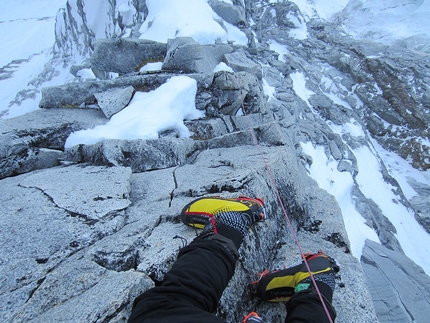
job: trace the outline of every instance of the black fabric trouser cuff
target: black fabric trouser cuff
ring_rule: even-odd
[[[237,260],[239,256],[238,251],[239,246],[240,248],[240,243],[238,246],[235,242],[235,241],[221,234],[213,234],[209,236],[208,235],[207,239],[212,240],[214,240],[221,244],[230,254],[234,259],[235,261]]]
[[[223,236],[229,239],[233,242],[236,247],[238,250],[243,241],[243,236],[241,232],[229,226],[220,223],[216,225],[218,234]]]
[[[304,323],[329,323],[330,321],[324,308],[322,304],[319,296],[317,292],[314,288],[309,288],[309,289],[296,293],[286,304],[288,314],[285,323],[301,322]],[[334,308],[324,295],[322,295],[326,306],[329,312],[331,318],[334,323],[336,316],[336,312]]]

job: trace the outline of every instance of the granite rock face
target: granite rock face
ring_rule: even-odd
[[[363,253],[361,261],[368,281],[368,285],[373,299],[378,300],[374,302],[376,312],[381,323],[387,322],[425,322],[428,318],[428,314],[430,310],[430,278],[423,274],[422,269],[405,256],[395,252],[371,241],[367,241]],[[403,292],[406,289],[408,293]]]
[[[191,38],[187,37],[177,38],[168,41],[168,49],[162,66],[162,70],[179,73],[211,73],[218,64],[223,61],[225,54],[231,53],[233,49],[231,46],[223,44],[205,45],[201,45]]]
[[[225,21],[234,25],[243,26],[247,24],[245,10],[242,6],[235,6],[222,1],[212,0],[208,2],[212,9]]]
[[[99,93],[95,93],[94,96],[97,101],[98,105],[103,112],[106,117],[109,118],[116,113],[120,111],[128,105],[134,93],[134,89],[131,85],[130,87],[115,89],[117,88],[110,89],[104,92]]]
[[[238,147],[205,149],[198,154],[193,162],[164,168],[160,163],[157,171],[132,173],[130,168],[119,166],[93,166],[82,164],[58,167],[4,179],[0,183],[7,195],[1,197],[8,216],[2,217],[2,226],[8,234],[2,234],[7,250],[2,256],[2,302],[6,320],[17,322],[32,320],[38,322],[55,320],[59,316],[78,322],[93,321],[97,317],[113,317],[117,320],[124,320],[128,315],[133,298],[139,293],[161,280],[174,261],[176,254],[184,239],[190,242],[195,236],[195,231],[180,224],[177,216],[185,204],[195,198],[208,194],[235,196],[242,194],[265,197],[269,202],[267,206],[268,219],[254,228],[240,250],[241,257],[234,277],[221,302],[219,313],[230,321],[238,321],[248,308],[254,308],[265,314],[265,320],[274,321],[268,310],[273,306],[257,302],[245,287],[255,278],[256,271],[271,265],[294,264],[299,261],[291,236],[285,232],[286,223],[270,185],[270,179],[254,146],[245,144]],[[305,248],[312,250],[320,246],[346,267],[339,278],[335,303],[341,318],[351,320],[358,312],[368,323],[375,320],[371,301],[365,285],[361,267],[356,259],[327,238],[335,234],[347,241],[340,211],[332,197],[320,190],[304,171],[290,142],[284,137],[285,144],[263,148],[263,154],[270,162],[270,166],[277,170],[276,179],[280,186],[280,192],[295,223],[311,223],[317,220],[324,224],[324,229],[311,233],[298,226],[298,236],[306,242]],[[360,303],[344,301],[353,297],[360,297]],[[92,303],[81,311],[78,304]],[[7,242],[20,237],[20,244]],[[109,298],[102,297],[110,288]],[[298,195],[295,201],[287,198]],[[240,133],[229,136],[244,137]],[[289,168],[281,167],[289,162]]]
[[[98,125],[104,124],[108,121],[101,111],[77,109],[76,110],[64,109],[57,109],[53,110],[39,110],[21,117],[3,120],[1,122],[0,145],[1,149],[0,170],[0,178],[3,178],[29,172],[36,169],[47,168],[59,165],[64,153],[64,143],[71,132],[84,129],[91,128]]]
[[[196,232],[180,223],[178,216],[183,206],[193,199],[206,195],[235,197],[241,194],[265,198],[267,220],[254,226],[242,245],[235,273],[219,304],[217,314],[230,322],[240,322],[247,313],[257,310],[266,322],[284,322],[285,308],[282,304],[265,304],[252,296],[248,287],[259,271],[294,265],[300,262],[292,231],[296,234],[305,252],[322,249],[336,259],[342,269],[336,278],[334,305],[338,313],[337,322],[426,322],[424,315],[429,305],[429,277],[405,255],[396,236],[396,229],[376,203],[362,192],[356,177],[367,170],[358,164],[354,150],[361,147],[372,149],[374,142],[406,159],[418,170],[429,169],[428,131],[429,115],[429,56],[397,45],[391,46],[355,40],[345,34],[338,25],[322,20],[306,19],[294,3],[265,1],[233,1],[234,6],[217,0],[209,2],[214,11],[225,21],[240,27],[249,38],[249,46],[241,47],[230,44],[201,45],[189,38],[179,38],[163,44],[137,39],[139,27],[147,13],[145,1],[132,1],[136,11],[131,25],[125,26],[120,15],[106,14],[106,35],[96,36],[86,24],[84,2],[77,0],[60,12],[56,49],[64,56],[77,51],[91,55],[88,65],[99,76],[97,80],[79,81],[43,89],[39,110],[20,117],[0,121],[0,199],[3,211],[0,217],[2,251],[0,255],[0,317],[6,322],[125,322],[130,314],[133,298],[161,281],[174,262],[179,249],[194,239]],[[189,76],[197,81],[196,108],[204,112],[206,118],[185,122],[192,135],[182,139],[173,131],[162,132],[155,140],[106,140],[90,145],[79,145],[65,149],[64,144],[71,132],[106,124],[113,112],[121,109],[134,91],[152,91],[177,74]],[[307,142],[323,147],[325,156],[336,165],[337,170],[352,177],[351,193],[357,210],[377,233],[381,244],[366,242],[361,261],[353,256],[342,212],[334,197],[321,188],[309,175],[309,168],[315,161],[303,151],[301,144]],[[417,194],[409,200],[380,159],[380,175],[396,191],[396,201],[415,212],[417,220],[430,232],[429,184],[410,181]],[[297,20],[305,23],[308,35],[306,39],[287,36],[297,29]],[[150,73],[138,71],[147,62],[162,62],[161,69]],[[300,74],[307,97],[299,95],[296,86]],[[231,70],[213,72],[218,63],[225,63]],[[345,125],[360,130],[355,132],[335,131]],[[273,50],[276,44],[289,49],[281,53]],[[126,28],[131,28],[130,38],[121,38]],[[286,219],[281,203],[285,206],[291,227]],[[119,77],[109,78],[110,73],[119,73]],[[107,5],[114,8],[114,2],[106,0]],[[279,200],[272,183],[279,191]]]
[[[113,72],[122,74],[138,72],[141,67],[150,62],[162,61],[166,55],[167,46],[165,44],[147,40],[125,39],[119,38],[121,39],[112,39],[96,40],[94,51],[91,57],[91,64],[93,69],[105,72]]]

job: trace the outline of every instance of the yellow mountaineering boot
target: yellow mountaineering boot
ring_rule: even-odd
[[[266,271],[260,274],[259,279],[253,283],[255,287],[256,294],[263,300],[270,302],[286,302],[297,292],[311,288],[314,288],[312,282],[309,272],[304,262],[299,265],[282,270],[275,270],[270,272]],[[331,302],[332,297],[335,286],[335,272],[339,272],[339,268],[333,259],[321,251],[315,254],[306,254],[305,258],[319,289],[321,289],[322,294]]]
[[[183,223],[189,226],[202,229],[210,222],[212,222],[223,213],[230,212],[236,212],[243,213],[243,216],[248,216],[251,223],[250,227],[255,221],[263,221],[265,217],[263,199],[242,196],[237,198],[207,197],[198,198],[187,204],[183,209],[180,216]]]
[[[221,235],[233,241],[234,245],[238,249],[249,230],[257,221],[262,221],[265,219],[264,204],[263,199],[244,197],[237,198],[203,197],[195,200],[187,204],[183,209],[180,216],[183,223],[189,226],[197,228],[204,229],[200,236],[201,238],[206,236],[215,235]]]

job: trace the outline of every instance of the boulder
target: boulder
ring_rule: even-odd
[[[94,94],[98,105],[101,109],[107,118],[109,118],[116,113],[120,111],[126,107],[130,101],[134,93],[134,88],[131,86],[124,88],[115,88],[109,89],[103,92],[97,93]]]
[[[215,12],[225,21],[234,25],[244,26],[247,24],[246,19],[245,11],[243,7],[236,6],[217,0],[212,0],[208,2],[208,3]]]
[[[72,132],[93,127],[97,125],[105,124],[108,120],[100,111],[77,109],[73,110],[67,109],[57,109],[55,110],[37,110],[22,116],[10,119],[5,119],[0,121],[1,130],[0,137],[0,179],[7,177],[25,173],[34,170],[47,168],[59,165],[63,157],[64,142]]]
[[[95,41],[94,51],[91,57],[91,64],[93,69],[106,72],[113,72],[123,74],[138,72],[141,67],[150,62],[158,62],[162,61],[166,55],[167,48],[165,44],[149,40],[135,39],[120,38],[118,39],[99,39]]]
[[[262,87],[257,78],[253,75],[246,72],[239,72],[234,75],[229,72],[224,71],[220,71],[214,74],[211,70],[211,73],[185,74],[197,81],[198,91],[196,98],[196,107],[200,110],[206,110],[207,116],[218,116],[222,114],[235,115],[242,106],[242,99],[248,113],[257,113],[265,110],[266,106]],[[121,77],[111,80],[86,81],[82,82],[44,88],[42,91],[42,98],[39,104],[40,108],[77,108],[96,107],[96,96],[101,98],[100,93],[105,93],[108,101],[112,94],[116,93],[115,97],[125,95],[119,100],[115,100],[115,105],[122,106],[127,100],[132,87],[137,91],[150,91],[155,89],[174,75],[170,74],[158,74],[156,75],[141,75]],[[124,92],[122,90],[126,87],[129,89]]]
[[[260,65],[248,58],[244,50],[240,49],[235,51],[231,53],[225,53],[225,59],[226,63],[236,72],[243,71],[248,72],[249,74],[257,76],[260,80],[262,77],[262,70]]]
[[[416,214],[417,219],[430,235],[430,199],[428,198],[430,195],[430,187],[423,182],[419,182],[416,180],[411,178],[408,182],[418,194],[411,198],[410,202],[414,209],[417,213]]]
[[[167,54],[162,66],[162,70],[171,72],[190,73],[212,73],[215,67],[224,60],[224,54],[230,53],[234,50],[231,46],[223,44],[203,45],[200,44],[191,38],[187,37],[183,37],[177,38],[168,41],[167,48],[168,46]]]
[[[173,167],[183,164],[192,159],[193,154],[205,146],[203,143],[195,142],[188,138],[177,138],[168,137],[155,140],[107,140],[91,145],[79,145],[65,149],[65,160],[72,162],[87,162],[95,165],[116,166],[123,166],[130,167],[135,172],[140,172]]]
[[[238,116],[224,121],[212,122],[198,120],[187,123],[188,127],[194,131],[192,138],[163,137],[156,140],[106,140],[90,145],[78,145],[66,149],[63,160],[72,163],[88,163],[100,166],[118,166],[131,167],[133,172],[149,171],[174,167],[193,162],[201,150],[208,148],[212,149],[224,147],[240,147],[245,142],[252,142],[250,129],[255,132],[255,136],[259,143],[276,146],[286,145],[280,126],[275,122],[262,123],[265,121],[258,115],[252,115],[248,118]]]
[[[264,97],[263,90],[259,82],[257,77],[247,72],[239,72],[234,74],[228,72],[222,71],[216,73],[214,77],[214,85],[211,92],[213,93],[211,103],[217,109],[218,113],[235,116],[239,110],[245,108],[246,114],[259,113],[266,110],[266,103]],[[210,114],[209,110],[206,114]]]

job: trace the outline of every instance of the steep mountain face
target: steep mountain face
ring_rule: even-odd
[[[347,29],[350,34],[357,38],[397,45],[422,52],[429,53],[430,48],[428,27],[426,23],[430,10],[430,4],[426,1],[415,1],[393,0],[378,2],[374,1],[372,2],[360,0],[350,0],[343,9],[334,14],[331,18],[332,21],[342,22],[343,26]]]
[[[353,149],[365,145],[372,148],[371,139],[375,141],[386,150],[394,152],[410,162],[413,167],[422,170],[429,169],[429,113],[428,92],[429,55],[412,51],[396,45],[392,46],[352,39],[335,25],[312,19],[307,23],[308,39],[298,40],[284,35],[290,31],[291,21],[282,21],[289,12],[296,10],[299,19],[306,20],[292,3],[285,3],[276,5],[276,14],[266,9],[255,9],[261,18],[256,24],[261,31],[257,30],[257,35],[261,35],[260,44],[277,44],[271,48],[282,47],[279,59],[284,62],[282,69],[274,68],[268,69],[269,75],[264,78],[277,88],[276,99],[286,88],[279,73],[301,72],[305,77],[307,90],[312,91],[308,101],[308,106],[302,105],[303,110],[293,111],[299,115],[311,107],[317,116],[317,123],[322,122],[317,132],[310,133],[301,129],[300,124],[308,121],[298,120],[298,131],[304,133],[311,138],[312,142],[325,145],[325,150],[330,151],[335,133],[342,135],[342,144],[339,150],[331,151],[331,155],[335,160],[342,161],[342,156],[349,156],[348,147]],[[365,138],[354,138],[354,134],[335,131],[339,127],[349,122],[356,123],[366,130]],[[421,214],[418,219],[428,232],[427,216]],[[392,181],[387,173],[382,170],[387,181]],[[283,104],[288,110],[292,104]],[[328,125],[332,131],[326,130]],[[273,81],[272,74],[277,78]]]
[[[119,38],[128,34],[132,36],[135,34],[144,20],[147,13],[146,2],[137,0],[123,2],[118,6],[116,1],[99,1],[91,0],[89,1],[67,1],[65,8],[59,11],[56,18],[55,41],[54,49],[58,55],[64,59],[73,58],[77,56],[86,57],[90,56],[94,49],[94,40],[100,38]]]
[[[321,248],[336,259],[342,268],[337,280],[334,303],[338,313],[337,322],[426,322],[422,314],[430,312],[428,246],[430,227],[429,183],[410,176],[406,184],[398,176],[399,166],[386,156],[398,155],[423,174],[430,168],[429,132],[430,84],[430,58],[425,48],[406,46],[403,42],[383,43],[352,38],[338,23],[364,8],[364,1],[352,1],[328,22],[310,15],[301,1],[209,1],[210,6],[219,16],[218,23],[227,30],[227,22],[236,26],[249,38],[247,47],[228,43],[202,44],[183,36],[167,43],[138,39],[149,12],[145,1],[130,1],[120,6],[114,1],[76,1],[67,1],[66,8],[58,13],[54,60],[73,65],[69,71],[77,77],[70,83],[42,89],[41,109],[17,118],[1,120],[1,157],[0,166],[3,213],[1,242],[5,248],[0,260],[2,283],[0,294],[1,313],[4,321],[19,322],[35,321],[122,322],[129,316],[134,297],[161,280],[174,261],[178,249],[196,233],[179,223],[178,215],[184,205],[194,198],[209,194],[232,196],[242,194],[266,197],[268,220],[252,229],[241,250],[236,272],[220,303],[218,314],[229,322],[239,322],[245,314],[255,309],[267,322],[283,322],[285,307],[262,303],[254,298],[248,287],[258,271],[298,263],[297,249],[280,204],[284,204],[303,249],[313,251]],[[125,107],[134,93],[153,90],[179,74],[196,81],[195,107],[206,114],[206,118],[185,122],[192,135],[185,139],[172,129],[161,133],[158,140],[109,140],[63,148],[71,132],[107,124],[111,115]],[[163,63],[157,71],[139,72],[146,63]],[[78,75],[90,69],[98,79],[83,81]],[[213,72],[220,62],[230,69]],[[354,208],[346,208],[342,200],[349,200]],[[271,174],[281,197],[278,202]],[[362,222],[352,219],[354,213],[363,218]],[[339,193],[342,182],[350,186]],[[401,222],[413,222],[415,226],[406,226]],[[411,195],[406,187],[415,189]]]

